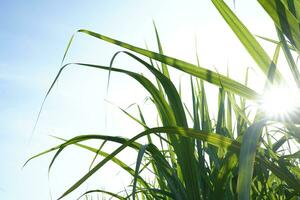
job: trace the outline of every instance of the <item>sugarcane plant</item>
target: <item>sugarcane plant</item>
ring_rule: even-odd
[[[300,165],[299,160],[300,152],[297,148],[300,141],[300,128],[299,99],[300,75],[295,57],[300,55],[300,1],[288,0],[257,0],[275,23],[278,39],[262,38],[276,45],[274,54],[271,59],[254,36],[227,5],[223,0],[210,0],[230,27],[265,76],[264,93],[259,93],[247,86],[247,79],[243,84],[228,77],[202,67],[197,56],[197,63],[193,64],[165,55],[155,26],[155,30],[158,52],[151,51],[146,48],[141,48],[92,31],[83,29],[77,31],[71,38],[63,57],[63,64],[46,95],[43,104],[52,90],[62,71],[67,67],[75,65],[79,66],[106,70],[110,73],[120,73],[128,76],[137,81],[149,94],[149,98],[154,105],[159,118],[158,127],[149,126],[139,105],[137,107],[139,112],[137,116],[121,108],[120,110],[143,127],[144,131],[131,138],[118,137],[103,134],[87,135],[80,135],[67,140],[58,137],[62,143],[52,148],[34,156],[27,161],[50,152],[56,152],[50,163],[49,170],[63,149],[71,145],[75,145],[103,158],[100,162],[94,164],[90,170],[59,197],[60,200],[75,190],[91,176],[109,162],[113,162],[128,173],[133,178],[130,184],[131,192],[115,193],[100,189],[90,190],[83,194],[100,193],[111,196],[117,199],[174,199],[179,200],[222,199],[299,199],[300,193]],[[73,41],[75,35],[81,33],[121,47],[125,49],[114,54],[109,66],[85,63],[64,63],[65,59]],[[192,101],[192,107],[188,108],[171,78],[169,71],[170,67],[181,71],[190,76],[190,93]],[[139,73],[120,68],[114,67],[114,61],[120,54],[124,54],[143,66],[155,76],[156,83]],[[295,85],[295,89],[288,93],[290,101],[280,106],[286,108],[283,113],[270,113],[277,108],[267,109],[267,106],[272,105],[281,94],[273,88],[285,88],[286,82],[290,85]],[[205,86],[206,82],[214,85],[219,88],[218,97],[218,110],[216,119],[212,119]],[[116,155],[128,148],[136,150],[138,153],[134,169]],[[285,58],[294,79],[285,78],[276,67],[280,51],[284,52]],[[113,142],[121,145],[113,151],[108,153],[101,148],[96,148],[83,143],[89,140],[102,140],[103,145]],[[151,182],[142,175],[147,170],[152,172]],[[147,144],[139,142],[139,138],[147,138]],[[248,102],[255,103],[256,107],[248,108]],[[276,94],[270,98],[269,94]],[[292,150],[291,143],[295,144]]]

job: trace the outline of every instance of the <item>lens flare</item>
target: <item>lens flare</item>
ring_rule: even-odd
[[[272,118],[282,118],[280,119],[288,118],[293,115],[297,113],[299,111],[300,101],[300,92],[298,89],[290,87],[286,87],[280,86],[282,87],[278,87],[272,88],[266,91],[261,100],[260,104],[260,108],[265,115]]]

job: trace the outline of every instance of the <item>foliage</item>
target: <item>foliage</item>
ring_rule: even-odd
[[[164,55],[161,43],[155,27],[156,36],[159,52],[150,51],[88,30],[77,30],[82,33],[124,48],[127,51],[117,52],[113,57],[110,66],[82,63],[72,63],[66,64],[62,67],[46,95],[45,100],[62,71],[69,65],[78,65],[84,67],[90,67],[130,76],[147,90],[159,116],[161,127],[149,127],[140,108],[138,117],[133,115],[122,109],[124,113],[144,127],[145,131],[130,139],[105,135],[80,135],[69,140],[65,140],[59,145],[29,159],[35,158],[53,151],[57,151],[50,164],[49,170],[59,154],[68,146],[75,145],[103,157],[103,160],[93,166],[90,171],[67,190],[60,199],[66,196],[77,188],[98,170],[108,162],[113,162],[132,176],[132,190],[130,194],[123,193],[117,194],[102,190],[88,190],[87,194],[95,192],[109,195],[117,199],[176,199],[180,200],[201,199],[297,199],[300,195],[299,151],[295,153],[290,153],[286,150],[282,154],[283,146],[292,141],[300,142],[300,130],[297,122],[298,114],[285,121],[269,117],[259,109],[255,110],[256,114],[254,118],[249,117],[249,111],[246,107],[248,101],[256,101],[261,96],[246,85],[200,66],[199,61],[197,65]],[[276,67],[280,49],[284,52],[286,60],[293,75],[295,84],[300,85],[300,75],[293,54],[299,54],[300,50],[300,2],[291,0],[257,0],[275,22],[279,41],[264,38],[278,45],[272,60],[255,38],[226,4],[221,0],[211,0],[214,5],[266,77],[266,89],[274,84],[282,83],[284,79]],[[192,110],[187,109],[168,71],[171,66],[190,75],[192,106]],[[155,77],[157,81],[156,85],[146,77],[135,72],[112,67],[114,60],[120,53],[124,53],[148,69]],[[215,121],[211,119],[210,112],[206,96],[205,81],[219,87],[218,115]],[[86,140],[100,140],[121,144],[111,153],[83,144]],[[138,151],[135,170],[116,156],[127,147]],[[153,172],[153,181],[147,181],[142,174],[147,169]],[[138,138],[148,137],[148,144],[139,143]],[[73,36],[68,45],[64,58],[65,58],[73,40]],[[271,139],[275,132],[279,132],[280,137]],[[188,127],[188,115],[192,122],[192,127]],[[140,55],[147,57],[149,61],[141,60]],[[155,144],[153,138],[157,138],[160,142]],[[155,65],[154,60],[161,64]],[[240,102],[236,101],[239,96]]]

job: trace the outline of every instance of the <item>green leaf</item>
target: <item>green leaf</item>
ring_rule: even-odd
[[[267,75],[269,67],[270,66],[272,62],[268,55],[255,38],[246,27],[231,10],[224,2],[223,0],[212,0],[213,3],[220,13],[232,30],[242,43],[249,54],[254,60],[263,72]],[[280,80],[281,76],[278,72],[276,75],[276,80]]]
[[[242,146],[239,157],[239,166],[238,179],[237,188],[238,198],[241,200],[250,200],[250,192],[252,180],[253,171],[256,153],[258,141],[259,141],[261,134],[262,128],[265,124],[265,121],[260,121],[262,122],[257,122],[251,125],[247,130],[243,138]]]
[[[142,145],[138,153],[138,157],[137,158],[135,171],[133,183],[133,187],[132,194],[133,200],[135,200],[136,187],[137,181],[139,174],[139,170],[142,160],[144,154],[148,145]]]
[[[290,10],[285,7],[283,3],[279,0],[258,0],[258,1],[272,19],[278,28],[282,31],[292,44],[296,47],[299,52],[300,49],[300,37],[299,22],[296,17],[292,14]]]
[[[161,62],[180,70],[197,77],[216,85],[220,87],[224,87],[225,90],[230,91],[237,94],[249,99],[256,99],[258,95],[256,92],[240,83],[220,74],[216,73],[212,71],[189,63],[178,59],[157,53],[141,48],[137,47],[121,41],[102,35],[98,33],[83,29],[77,31],[86,34],[105,41],[122,47],[128,49],[137,53]]]

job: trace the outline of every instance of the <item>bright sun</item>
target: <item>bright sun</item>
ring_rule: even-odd
[[[300,104],[300,91],[296,88],[280,86],[281,87],[278,87],[272,88],[265,92],[262,99],[260,106],[261,110],[268,116],[274,118],[287,118],[295,113],[296,113],[299,108]]]

